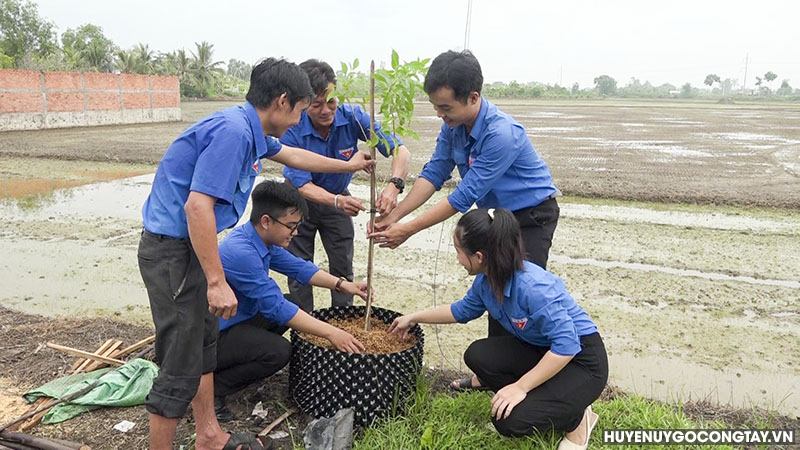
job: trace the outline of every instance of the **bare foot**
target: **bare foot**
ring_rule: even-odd
[[[195,450],[219,450],[224,447],[230,438],[230,434],[222,432],[223,433],[219,433],[208,435],[204,435],[198,434],[196,438],[195,445]]]
[[[591,410],[591,406],[588,406],[585,411],[581,422],[576,429],[566,433],[566,438],[573,443],[580,446],[586,446],[588,443],[590,429],[594,428],[599,416]]]

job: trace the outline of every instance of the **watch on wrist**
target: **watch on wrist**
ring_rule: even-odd
[[[388,181],[391,183],[395,185],[399,192],[400,193],[402,193],[404,189],[404,180],[398,177],[393,177]]]

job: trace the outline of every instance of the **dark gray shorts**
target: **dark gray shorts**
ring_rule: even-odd
[[[168,418],[178,418],[182,417],[196,393],[202,375],[214,371],[216,364],[216,344],[219,326],[218,318],[208,311],[207,284],[204,274],[189,240],[172,238],[143,231],[138,250],[138,257],[140,272],[148,292],[153,320],[156,331],[155,351],[159,369],[159,374],[146,401],[146,407],[149,412]]]

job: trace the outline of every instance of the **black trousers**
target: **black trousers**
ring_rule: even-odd
[[[550,198],[536,206],[515,211],[514,214],[520,224],[523,243],[526,253],[525,258],[537,265],[546,269],[550,249],[552,245],[552,240],[558,221],[560,210],[555,198]],[[491,317],[488,317],[488,336],[513,336]]]
[[[500,434],[507,436],[518,436],[529,435],[536,431],[556,430],[571,431],[579,425],[585,409],[599,397],[605,387],[608,376],[608,365],[606,351],[599,333],[581,337],[581,351],[560,371],[544,383],[530,391],[522,402],[515,406],[508,418],[500,420],[492,419],[494,425]],[[465,362],[478,377],[484,385],[496,391],[516,381],[535,366],[550,348],[533,346],[512,336],[490,337],[473,342],[464,353]]]
[[[155,350],[159,373],[145,402],[147,411],[168,418],[178,418],[182,417],[196,393],[202,375],[214,371],[216,360],[216,348],[219,319],[208,311],[207,281],[189,239],[176,239],[143,231],[138,248],[138,260],[140,272],[147,290],[156,333]]]
[[[217,367],[214,373],[214,390],[215,396],[225,396],[239,391],[254,382],[267,378],[288,364],[291,356],[291,343],[281,335],[287,328],[271,322],[259,314],[248,320],[237,324],[219,333],[217,347]]]
[[[298,234],[291,240],[288,250],[294,255],[309,261],[314,262],[315,238],[318,231],[328,257],[329,265],[328,272],[337,277],[343,277],[350,281],[353,281],[353,267],[352,269],[354,230],[352,219],[342,210],[308,200],[309,217],[305,219],[298,229]],[[310,285],[304,286],[295,280],[288,277],[288,284],[291,295],[290,300],[306,312],[311,312],[314,308],[313,287]],[[341,292],[331,291],[331,300],[332,306],[345,306],[353,304],[353,296]]]

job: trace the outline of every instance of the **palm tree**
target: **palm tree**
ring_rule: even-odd
[[[133,48],[132,52],[136,55],[138,61],[139,67],[138,73],[151,74],[154,72],[154,58],[155,52],[149,48],[148,44],[139,43]]]
[[[209,44],[206,40],[200,43],[195,43],[196,47],[196,52],[191,52],[193,59],[190,69],[194,80],[196,80],[201,96],[205,96],[206,91],[216,81],[218,76],[224,73],[223,69],[217,66],[223,64],[222,61],[213,61],[213,44]]]
[[[133,51],[119,50],[116,55],[116,63],[118,70],[124,73],[138,73],[139,65],[137,55]]]

